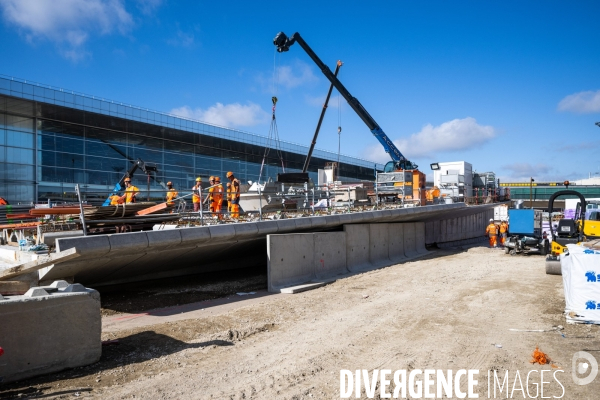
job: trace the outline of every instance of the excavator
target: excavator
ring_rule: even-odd
[[[550,216],[554,211],[553,207],[555,199],[561,196],[573,195],[581,199],[576,208],[574,218],[564,218],[558,221],[558,225],[555,230],[550,220],[550,227],[552,239],[550,247],[550,253],[546,259],[546,274],[561,274],[561,268],[559,255],[567,251],[567,244],[576,244],[587,240],[600,239],[600,223],[597,219],[598,215],[591,212],[590,219],[586,220],[587,203],[585,198],[580,192],[573,190],[562,190],[556,192],[550,197],[548,205],[548,211]]]
[[[419,199],[421,204],[425,204],[425,174],[419,171],[417,165],[407,159],[393,143],[391,139],[384,133],[382,129],[356,98],[352,96],[344,86],[331,71],[328,66],[324,64],[312,49],[311,49],[297,31],[290,38],[284,32],[279,32],[275,37],[273,42],[276,47],[278,52],[287,52],[293,44],[297,42],[320,69],[325,76],[338,91],[367,126],[393,160],[385,164],[384,172],[389,172],[404,171],[412,173],[412,181],[404,181],[405,186],[412,185],[412,194],[413,199]]]

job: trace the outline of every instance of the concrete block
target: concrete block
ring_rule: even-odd
[[[415,237],[416,249],[417,253],[421,254],[421,255],[425,254],[429,253],[428,252],[425,246],[425,223],[423,222],[416,222],[415,225]]]
[[[348,271],[346,267],[346,232],[328,232],[324,233],[313,233],[314,243],[314,261],[315,279],[325,279],[334,277],[340,275],[346,274]]]
[[[0,336],[5,353],[0,360],[0,377],[4,378],[4,383],[91,364],[99,360],[101,355],[101,334],[100,297],[97,291],[87,288],[84,292],[68,293],[57,291],[40,297],[14,296],[6,297],[0,303]]]
[[[148,249],[148,240],[146,232],[141,232],[121,233],[108,235],[110,246],[110,258],[116,253],[126,252],[128,254],[144,252]]]
[[[369,224],[369,260],[373,267],[378,267],[389,266],[390,262],[388,253],[389,237],[389,233],[388,224]]]
[[[235,238],[239,240],[243,240],[247,238],[251,238],[258,235],[258,228],[256,224],[252,223],[237,223],[233,225],[235,232]]]
[[[171,230],[146,231],[146,235],[148,240],[148,252],[157,252],[172,248],[181,245],[182,241],[181,233],[182,229],[169,229]]]
[[[180,230],[181,240],[181,247],[195,247],[199,245],[207,243],[211,238],[211,234],[208,226],[203,226],[201,227],[187,228],[183,228]]]
[[[222,225],[214,225],[208,227],[210,233],[211,239],[211,243],[218,241],[226,240],[230,239],[234,237],[236,232],[235,229],[234,224],[224,224]]]
[[[361,212],[357,213],[355,213],[351,214],[351,221],[353,224],[357,224],[362,223],[369,222],[370,219],[367,213]]]
[[[278,228],[277,221],[273,221],[269,220],[267,221],[261,221],[254,223],[257,227],[259,235],[263,235],[274,234],[278,232]]]
[[[52,247],[56,245],[56,239],[61,238],[75,237],[79,237],[83,236],[83,230],[78,230],[76,231],[65,231],[49,232],[43,233],[40,242]]]
[[[61,252],[75,247],[80,255],[80,261],[85,259],[102,257],[110,252],[110,243],[108,235],[95,235],[93,236],[70,238],[64,238],[56,239],[56,251]]]
[[[324,216],[315,216],[313,217],[309,217],[311,224],[311,229],[316,230],[327,227],[327,221]]]
[[[300,231],[304,231],[309,230],[313,227],[312,226],[311,218],[306,217],[303,217],[299,218],[295,218],[294,220],[296,225],[296,229]]]
[[[415,223],[404,223],[404,250],[406,258],[413,258],[419,255],[416,248],[416,232]]]
[[[314,239],[312,234],[279,234],[275,235],[267,235],[268,277],[268,288],[269,292],[279,292],[281,288],[297,285],[310,282],[314,276],[313,260],[314,250]]]
[[[351,272],[357,272],[366,270],[372,268],[370,261],[369,254],[370,247],[369,238],[370,231],[369,224],[354,224],[350,225],[344,225],[344,231],[346,234],[346,253],[347,269]]]
[[[40,287],[32,287],[22,296],[27,297],[31,297],[29,298],[35,297],[48,296],[49,294],[47,291]]]
[[[323,217],[325,220],[328,228],[339,226],[340,226],[340,220],[338,215],[328,215]]]
[[[348,224],[352,223],[352,220],[353,218],[352,214],[338,214],[340,224]]]
[[[51,288],[62,289],[63,289],[69,286],[69,284],[67,281],[63,280],[55,280],[50,286]]]
[[[296,223],[294,219],[284,219],[280,220],[277,220],[278,232],[279,234],[288,233],[292,233],[295,231],[296,227]]]
[[[388,236],[389,238],[388,255],[389,258],[392,263],[398,263],[407,259],[404,253],[404,225],[400,223],[389,223],[388,226]]]

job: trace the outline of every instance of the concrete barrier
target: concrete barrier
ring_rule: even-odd
[[[358,224],[356,225],[344,225],[344,231],[346,234],[346,251],[347,269],[351,272],[357,272],[366,270],[372,268],[370,261],[370,249],[369,236],[370,232],[368,224]]]
[[[376,268],[382,267],[390,265],[390,261],[388,253],[389,239],[389,231],[388,224],[383,223],[381,224],[369,224],[369,234],[368,238],[369,248],[369,261],[372,266]]]
[[[314,262],[315,279],[319,280],[328,279],[348,273],[346,262],[346,236],[345,232],[329,232],[327,233],[313,233],[314,243]]]
[[[24,379],[65,369],[89,365],[99,360],[101,355],[101,333],[100,296],[98,292],[92,289],[87,289],[78,284],[70,285],[63,281],[47,287],[32,288],[23,296],[6,296],[0,300],[0,331],[1,345],[5,353],[0,359],[0,376],[7,382]]]
[[[389,223],[388,226],[388,239],[389,237],[388,256],[392,263],[398,263],[407,259],[404,253],[404,225],[401,223]]]
[[[267,235],[268,277],[268,288],[269,292],[279,292],[281,288],[298,285],[312,281],[314,278],[314,270],[313,266],[314,254],[314,239],[312,234],[282,234],[280,235]]]
[[[413,258],[419,255],[416,248],[416,232],[415,223],[404,223],[404,250],[406,258]]]
[[[415,225],[415,237],[416,249],[417,253],[421,254],[422,255],[429,253],[428,252],[425,246],[425,224],[422,222],[416,222]]]
[[[311,288],[321,285],[326,281],[348,272],[346,266],[346,241],[344,232],[330,232],[326,233],[307,233],[271,235],[267,235],[268,271],[268,291],[273,292],[286,292],[285,288],[300,286],[304,289]]]

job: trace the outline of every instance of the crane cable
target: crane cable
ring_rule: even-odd
[[[265,147],[265,150],[261,164],[258,181],[259,185],[261,179],[266,159],[270,151],[270,145],[272,139],[275,143],[275,147],[281,163],[283,173],[285,173],[285,168],[283,158],[277,126],[275,112],[278,99],[276,96],[278,87],[278,69],[276,64],[277,58],[276,59],[277,52],[274,56],[273,77],[273,92],[274,94],[271,99],[272,103],[272,115],[270,128]]]
[[[340,94],[338,90],[338,102],[337,106],[338,110],[338,131],[337,129],[338,135],[338,153],[337,168],[338,174],[339,176],[340,166],[341,143],[341,136],[342,128],[341,123],[342,115],[341,110],[342,102]]]

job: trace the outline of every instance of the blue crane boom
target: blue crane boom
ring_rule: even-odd
[[[369,128],[371,132],[381,144],[393,160],[393,169],[386,166],[385,170],[416,170],[418,166],[407,159],[393,143],[391,139],[385,134],[381,128],[373,118],[356,98],[352,96],[344,86],[331,71],[328,66],[324,64],[310,47],[303,39],[298,32],[294,33],[291,37],[287,37],[284,32],[279,32],[273,40],[278,52],[285,52],[289,50],[290,46],[297,42],[321,70],[321,71],[331,83],[345,99],[351,107]]]

